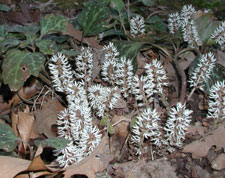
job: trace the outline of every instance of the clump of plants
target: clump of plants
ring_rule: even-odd
[[[124,142],[130,155],[135,159],[144,155],[149,151],[152,159],[168,154],[183,148],[189,126],[197,122],[193,116],[192,99],[195,92],[201,93],[208,99],[208,109],[204,119],[213,121],[213,126],[219,127],[219,123],[224,121],[225,90],[224,77],[218,64],[215,49],[222,49],[225,43],[225,22],[215,20],[210,10],[197,11],[192,5],[184,5],[180,11],[169,14],[164,20],[162,15],[151,14],[147,16],[136,12],[129,3],[125,4],[122,0],[112,0],[108,1],[87,3],[77,19],[68,19],[62,16],[48,15],[41,19],[40,23],[24,26],[17,25],[13,27],[4,25],[0,27],[0,52],[4,58],[2,66],[2,76],[4,84],[8,84],[11,91],[17,91],[24,87],[24,83],[33,75],[40,78],[44,84],[48,84],[52,87],[52,91],[58,94],[64,103],[65,109],[59,113],[56,121],[58,142],[64,142],[63,146],[57,146],[53,144],[57,165],[62,168],[77,164],[89,156],[101,142],[103,135],[108,135],[112,138],[115,133],[114,127],[120,124],[119,120],[115,125],[112,120],[115,115],[124,116],[132,119],[120,120],[130,124],[127,130],[127,138]],[[18,138],[13,135],[14,141],[10,151],[15,149]],[[150,7],[154,5],[141,1],[144,5]],[[176,84],[172,83],[174,79],[180,80]],[[172,93],[176,93],[176,97],[172,99]],[[189,58],[185,56],[191,55],[195,57]],[[122,108],[120,103],[126,103]],[[186,67],[182,64],[186,60]],[[6,144],[1,147],[5,149]],[[47,143],[52,142],[47,139]]]

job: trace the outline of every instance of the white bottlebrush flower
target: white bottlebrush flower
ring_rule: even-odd
[[[118,64],[114,61],[116,60],[105,60],[102,65],[101,67],[102,71],[101,73],[102,77],[103,80],[107,82],[111,85],[114,86],[115,80],[116,80],[115,75],[115,69],[117,65]]]
[[[89,156],[92,152],[94,149],[94,148],[98,146],[101,140],[101,134],[99,133],[99,129],[95,126],[89,129],[84,129],[81,134],[81,137],[80,141],[81,145],[85,145],[86,149],[85,152],[85,156]]]
[[[117,58],[119,55],[119,53],[116,48],[112,42],[108,43],[110,44],[104,46],[103,49],[105,53],[104,57],[104,61],[112,61],[117,62],[118,58]]]
[[[72,140],[71,128],[70,125],[71,127],[71,122],[69,114],[69,112],[66,108],[65,110],[60,112],[59,114],[56,122],[58,126],[57,128],[57,132],[59,137],[62,137],[69,140]]]
[[[153,83],[151,88],[155,87],[154,88],[153,92],[157,94],[163,94],[163,87],[168,86],[168,80],[165,69],[163,67],[162,63],[156,59],[153,59],[151,63],[145,65],[145,67],[147,75],[147,80],[151,82],[149,83]]]
[[[79,79],[81,79],[85,81],[86,84],[88,82],[91,81],[92,77],[93,65],[93,53],[91,49],[89,48],[82,48],[81,53],[76,59],[76,71],[75,76]]]
[[[225,44],[225,21],[222,22],[222,23],[215,31],[211,36],[211,39],[215,40],[217,44],[218,43],[220,45],[221,45]]]
[[[61,53],[58,53],[58,55],[53,55],[48,66],[51,74],[53,85],[55,87],[56,91],[63,92],[65,91],[65,87],[66,89],[69,82],[74,80],[73,77],[74,77],[73,74],[72,70],[67,58]]]
[[[175,13],[169,14],[168,22],[168,26],[170,33],[174,34],[175,32],[179,30],[181,22],[179,13],[177,12]]]
[[[179,103],[177,103],[176,107],[172,107],[169,113],[169,117],[164,128],[165,132],[165,137],[167,141],[170,146],[182,147],[183,141],[185,138],[186,131],[191,121],[191,113],[194,112],[186,108],[185,104],[182,105],[179,101]]]
[[[80,97],[81,99],[85,97],[86,97],[86,92],[84,88],[84,83],[83,81],[79,82],[81,81],[71,81],[70,83],[69,81],[67,88],[66,87],[65,91],[67,95],[67,100],[69,101],[68,97],[69,98],[72,94],[73,95],[76,97]]]
[[[135,99],[137,100],[139,108],[140,107],[144,105],[144,104],[147,105],[153,101],[153,99],[152,97],[154,93],[153,88],[154,90],[155,85],[152,80],[145,76],[141,76],[139,79],[138,75],[135,75],[133,78],[131,92],[134,96],[135,94]]]
[[[197,47],[202,45],[202,42],[198,33],[197,29],[195,25],[194,20],[189,20],[186,18],[184,19],[182,19],[181,28],[181,29],[183,33],[183,37],[184,41],[188,43],[192,48]]]
[[[66,167],[75,163],[75,164],[79,162],[84,159],[84,155],[85,147],[84,148],[80,148],[77,146],[72,142],[70,142],[65,148],[59,149],[54,150],[55,154],[53,155],[57,156],[56,162],[58,163],[59,167]]]
[[[201,89],[203,92],[204,88],[204,82],[207,82],[215,65],[216,60],[213,54],[214,53],[209,52],[209,53],[202,55],[202,58],[201,56],[200,60],[192,74],[189,81],[191,87],[195,87]]]
[[[131,36],[135,37],[139,35],[143,35],[145,33],[145,29],[144,18],[142,16],[138,15],[137,15],[131,19],[130,22],[130,32]]]
[[[96,114],[100,117],[102,117],[104,114],[105,110],[109,109],[113,109],[117,103],[118,99],[120,98],[120,94],[118,92],[118,88],[116,87],[112,88],[104,87],[99,84],[100,85],[94,85],[90,87],[89,86],[88,92],[89,90],[88,99],[90,100],[90,104],[92,108],[97,110],[97,112]]]
[[[218,82],[211,87],[210,92],[209,99],[209,103],[208,116],[206,117],[211,117],[215,120],[217,121],[220,120],[224,120],[225,118],[225,81],[220,81],[222,82]]]
[[[124,56],[117,65],[117,67],[115,71],[116,83],[119,86],[124,97],[127,98],[130,92],[131,86],[132,86],[133,70],[133,66],[131,60],[127,59]]]
[[[161,146],[161,140],[160,142],[161,132],[161,127],[159,124],[160,118],[158,113],[155,109],[153,110],[149,108],[148,108],[144,110],[141,115],[137,117],[137,120],[135,124],[131,129],[132,134],[131,139],[131,143],[132,143],[137,147],[136,152],[137,150],[137,154],[141,154],[140,149],[140,147],[143,143],[144,139],[149,139],[151,143],[157,146]]]
[[[187,19],[187,20],[191,19],[192,15],[194,15],[196,12],[195,8],[191,5],[184,5],[181,11],[181,12],[180,16],[182,20]]]

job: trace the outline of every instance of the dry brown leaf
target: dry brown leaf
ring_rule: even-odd
[[[194,125],[196,126],[190,125],[187,130],[187,133],[193,134],[194,135],[199,134],[200,136],[204,136],[204,132],[208,129],[207,128],[200,125]]]
[[[33,77],[30,81],[28,85],[20,89],[19,90],[17,93],[15,93],[13,97],[9,100],[8,104],[8,108],[9,108],[13,105],[15,105],[22,101],[21,97],[27,99],[31,98],[37,94],[41,89],[41,85],[39,81],[38,82],[37,78]]]
[[[129,120],[127,121],[131,120],[131,118],[127,118],[129,117],[115,115],[112,119],[112,124],[116,124],[114,123],[119,122],[117,125],[114,126],[115,131],[115,135],[120,138],[124,141],[124,138],[125,140],[128,134],[128,132],[129,122],[124,121],[127,120]],[[118,121],[122,121],[120,122]]]
[[[73,175],[79,174],[80,175],[85,175],[89,178],[96,178],[95,173],[103,171],[107,167],[109,162],[113,159],[113,157],[110,153],[108,147],[109,147],[107,144],[108,139],[106,136],[102,138],[102,140],[98,146],[90,156],[88,157],[83,161],[82,161],[78,164],[72,165],[66,168],[64,174],[66,178],[68,178],[72,176]]]
[[[26,170],[29,165],[32,162],[27,160],[12,157],[4,156],[0,156],[0,178],[12,178],[18,174],[20,172]]]
[[[205,136],[202,140],[198,140],[193,142],[189,144],[184,147],[183,152],[188,153],[192,153],[192,157],[195,158],[200,158],[206,156],[210,148],[215,145],[218,151],[219,149],[225,148],[225,144],[224,140],[225,136],[225,130],[224,125],[223,127],[217,128],[218,129],[211,131],[213,132],[207,135],[209,136]]]
[[[33,128],[35,119],[34,118],[33,114],[30,114],[29,111],[28,105],[26,109],[24,112],[18,112],[18,122],[17,126],[19,139],[20,137],[24,142],[28,142],[30,138]],[[27,145],[23,143],[24,147],[24,150],[26,150],[26,147]]]
[[[50,130],[52,130],[52,125],[55,124],[56,124],[57,117],[59,112],[63,110],[64,110],[64,108],[55,97],[54,99],[50,100],[46,103],[43,106],[41,110],[36,110],[34,114],[35,114],[36,118],[36,121],[34,125],[34,128],[37,133],[41,135],[42,134],[43,134],[49,138],[52,137],[56,137],[56,133]]]
[[[225,154],[223,153],[221,153],[216,159],[211,162],[211,165],[213,169],[217,170],[221,170],[225,168]]]
[[[153,161],[145,162],[142,160],[137,161],[139,162],[128,162],[114,165],[112,168],[113,169],[116,171],[118,169],[122,169],[125,178],[168,178],[177,178],[176,174],[173,167],[171,166],[170,162],[163,158],[164,159],[160,159]],[[114,172],[112,171],[111,171],[112,173]]]
[[[48,175],[55,174],[59,172],[59,170],[56,170],[48,168],[45,164],[41,158],[41,154],[43,150],[42,146],[40,145],[37,150],[34,158],[27,167],[28,168],[24,170],[23,173],[22,173],[15,177],[16,178],[21,178],[25,177],[24,178],[28,175],[33,175],[35,177],[46,175]]]
[[[63,32],[64,35],[68,35],[74,37],[76,40],[81,41],[82,39],[82,32],[78,30],[75,28],[74,27],[72,24],[68,23],[67,24],[67,28],[66,32]],[[88,38],[83,38],[83,42],[87,44],[92,47],[100,49],[103,47],[97,43],[99,42],[97,41],[96,40],[94,37],[86,37]]]

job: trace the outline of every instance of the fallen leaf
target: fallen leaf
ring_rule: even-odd
[[[200,136],[204,136],[204,132],[208,129],[207,128],[200,125],[194,125],[196,126],[190,125],[187,130],[187,133],[193,134],[194,135],[199,134]]]
[[[31,174],[35,175],[34,177],[40,176],[49,175],[55,174],[60,172],[60,170],[55,169],[51,169],[47,167],[41,158],[41,154],[43,151],[43,147],[40,145],[37,150],[33,160],[31,161],[26,170],[22,171],[24,172],[22,173],[15,177],[15,178],[19,178],[26,177],[26,174],[24,174],[25,172],[30,175]]]
[[[64,110],[64,108],[55,97],[54,99],[50,100],[46,103],[43,106],[41,110],[36,110],[34,114],[36,118],[36,121],[34,125],[34,128],[37,133],[41,135],[42,134],[43,134],[49,138],[52,137],[56,137],[56,133],[50,130],[52,130],[52,125],[56,124],[57,117],[59,112],[63,110]]]
[[[163,159],[159,159],[154,161],[145,162],[142,160],[137,161],[139,162],[129,162],[117,164],[112,167],[112,168],[115,171],[121,168],[124,175],[125,178],[166,178],[177,178],[174,168],[170,165],[172,164],[164,158]],[[115,174],[112,170],[111,173]],[[119,171],[120,173],[121,171],[121,170]]]
[[[64,35],[68,35],[73,37],[77,40],[80,41],[84,40],[82,41],[92,47],[100,49],[103,47],[97,43],[99,42],[93,37],[89,37],[85,38],[82,39],[82,32],[76,29],[72,24],[68,23],[67,22],[67,27],[66,32],[63,32]]]
[[[18,173],[23,171],[27,169],[27,168],[31,162],[31,161],[26,160],[12,157],[4,156],[0,156],[0,163],[1,161],[0,170],[0,178],[12,178],[18,174]]]
[[[30,138],[33,128],[35,120],[33,114],[30,114],[29,107],[27,106],[25,111],[23,112],[18,112],[18,120],[17,127],[19,139],[20,137],[23,142],[22,144],[23,144],[24,151],[26,154],[26,150],[27,144],[25,143],[29,142]],[[23,151],[19,149],[19,153],[21,151]]]
[[[118,123],[118,124],[114,126],[115,131],[115,135],[119,138],[121,138],[124,142],[124,138],[125,140],[128,134],[129,121],[131,121],[131,118],[125,116],[121,116],[115,115],[112,119],[112,124]],[[119,122],[120,121],[122,122]]]
[[[225,154],[223,153],[221,153],[216,159],[211,162],[211,165],[213,169],[217,170],[221,170],[225,168]]]
[[[192,153],[192,157],[197,159],[202,157],[206,156],[210,148],[215,145],[217,150],[219,150],[223,148],[225,148],[225,144],[224,140],[225,136],[225,130],[224,126],[222,127],[220,127],[215,130],[214,130],[202,139],[203,140],[198,140],[193,142],[189,144],[184,147],[183,152],[188,153]]]
[[[107,167],[109,163],[113,158],[113,157],[110,153],[108,148],[110,147],[107,144],[108,139],[105,135],[105,137],[103,137],[101,142],[100,143],[96,148],[91,155],[84,160],[79,163],[80,164],[75,164],[65,168],[65,170],[64,174],[66,178],[76,174],[82,175],[86,175],[89,178],[94,178],[96,177],[95,173],[98,172],[100,172],[107,168]]]

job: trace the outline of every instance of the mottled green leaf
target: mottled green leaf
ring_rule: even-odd
[[[114,36],[125,36],[125,33],[121,30],[113,29],[111,29],[103,32],[103,36],[101,37],[105,38],[103,37]]]
[[[0,149],[4,149],[2,150],[9,152],[13,151],[16,147],[17,146],[17,142],[19,139],[14,133],[12,129],[8,125],[4,124],[0,124]]]
[[[101,119],[100,124],[102,126],[106,126],[108,122],[109,118],[108,116],[105,116]]]
[[[78,51],[66,50],[62,50],[61,53],[67,56],[76,56],[80,54],[80,52]]]
[[[134,72],[136,71],[137,67],[137,59],[136,61],[137,54],[140,48],[145,44],[146,44],[145,42],[141,42],[125,41],[115,41],[114,44],[117,48],[118,52],[119,50],[120,56],[121,57],[126,57],[128,59],[132,60],[132,63],[134,67]]]
[[[151,0],[140,0],[143,4],[150,7],[154,5],[155,5],[155,1]]]
[[[67,18],[63,17],[64,16],[55,15],[49,14],[51,15],[47,15],[43,18],[42,18],[40,23],[41,25],[41,36],[43,36],[50,33],[61,32],[66,30],[66,23],[68,22]]]
[[[58,49],[57,51],[57,47],[54,41],[45,39],[46,40],[40,40],[36,42],[36,44],[39,49],[43,54],[52,55],[55,53],[57,53]]]
[[[199,17],[200,18],[195,19],[195,22],[199,36],[200,36],[200,40],[204,43],[208,42],[210,39],[211,34],[214,32],[221,22],[217,21],[213,21],[212,16],[213,15],[206,13],[208,14],[204,14]]]
[[[6,36],[5,26],[4,28],[4,26],[0,26],[0,41],[4,40]]]
[[[55,137],[53,138],[49,138],[41,141],[37,140],[35,140],[35,143],[38,147],[40,144],[44,147],[53,147],[57,149],[64,148],[65,148],[68,143],[70,143],[70,141],[65,139],[66,138]]]
[[[108,129],[109,134],[112,135],[115,133],[115,129],[113,128],[112,124],[109,124]]]
[[[124,7],[125,5],[123,1],[121,0],[111,0],[111,7],[115,9],[120,13]]]
[[[12,9],[10,7],[4,4],[0,4],[0,11],[8,12]]]
[[[79,17],[78,16],[78,21],[82,28],[84,37],[85,36],[89,36],[98,34],[103,31],[107,29],[107,24],[106,20],[109,18],[110,14],[110,9],[102,3],[89,3],[83,10]]]
[[[36,78],[39,74],[40,69],[42,68],[45,61],[45,57],[40,53],[33,53],[17,50],[11,50],[7,52],[5,57],[3,61],[2,69],[3,71],[2,75],[4,83],[9,85],[9,86],[12,91],[16,91],[23,86],[24,82],[32,75],[36,76]]]

